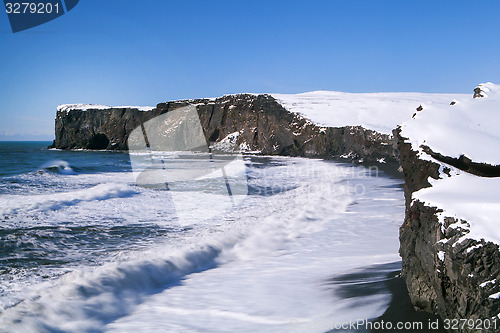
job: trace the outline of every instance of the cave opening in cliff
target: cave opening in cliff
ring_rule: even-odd
[[[209,141],[209,142],[213,143],[211,142],[216,142],[219,136],[220,130],[216,128],[212,135],[210,136]]]
[[[108,146],[110,141],[108,137],[104,134],[100,133],[91,137],[87,146],[87,149],[99,150],[106,149]]]

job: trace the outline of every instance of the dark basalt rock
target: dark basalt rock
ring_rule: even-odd
[[[110,142],[109,138],[104,134],[100,133],[96,134],[90,138],[89,143],[87,147],[87,149],[102,150],[107,148]]]
[[[127,141],[129,133],[142,123],[161,114],[161,111],[157,109],[145,112],[129,108],[111,108],[104,110],[91,109],[84,111],[80,110],[58,111],[55,120],[55,139],[50,148],[67,149],[94,149],[127,150]]]
[[[359,126],[333,127],[320,127],[298,115],[288,111],[270,95],[239,94],[225,96],[214,100],[206,99],[186,100],[161,103],[152,111],[144,111],[128,108],[112,108],[104,110],[83,110],[58,111],[55,124],[55,138],[52,148],[67,149],[93,149],[126,150],[128,137],[132,130],[149,120],[168,111],[189,105],[196,105],[208,145],[219,142],[229,134],[239,131],[239,135],[232,150],[238,150],[242,143],[251,151],[259,151],[261,154],[332,158],[347,155],[354,160],[363,159],[368,162],[383,158],[388,162],[396,162],[398,158],[396,142],[392,136],[365,129]]]
[[[500,291],[500,248],[494,243],[469,239],[457,241],[468,233],[468,222],[449,217],[444,219],[444,226],[439,222],[437,215],[440,211],[438,207],[430,207],[417,200],[411,200],[412,193],[424,187],[429,187],[428,177],[439,178],[439,164],[430,161],[419,159],[416,153],[397,130],[395,134],[398,138],[401,165],[405,181],[406,210],[404,223],[400,228],[400,254],[402,258],[402,275],[405,279],[410,297],[415,308],[436,314],[448,319],[490,320],[500,312],[500,299],[488,298],[493,294]],[[500,319],[496,318],[496,327],[477,326],[482,329],[471,329],[466,325],[457,332],[498,332],[500,325]],[[496,278],[494,283],[482,284]],[[439,253],[444,256],[444,260],[440,260]]]
[[[424,145],[422,147],[423,151],[439,161],[445,163],[472,174],[483,177],[500,177],[500,165],[492,165],[484,163],[475,162],[463,154],[456,158],[445,156],[439,153],[435,152],[429,147]]]
[[[481,98],[485,96],[483,91],[480,86],[479,86],[474,89],[474,93],[473,98]]]

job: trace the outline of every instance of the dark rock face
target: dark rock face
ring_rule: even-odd
[[[367,161],[374,161],[383,157],[388,161],[397,161],[398,155],[396,140],[391,136],[365,129],[359,126],[350,126],[335,128],[317,126],[296,114],[288,111],[270,95],[259,95],[241,94],[225,96],[214,100],[206,99],[189,100],[160,103],[153,111],[142,111],[135,109],[80,110],[58,111],[56,119],[55,130],[56,137],[52,147],[63,149],[97,149],[126,150],[128,137],[131,131],[145,122],[168,111],[189,105],[195,105],[208,143],[211,144],[219,142],[231,133],[240,132],[231,150],[236,151],[243,147],[248,151],[256,151],[266,155],[280,155],[333,158],[348,154],[351,159],[363,159]]]
[[[127,149],[127,141],[129,133],[143,122],[153,118],[162,113],[158,110],[144,112],[136,109],[114,108],[103,110],[95,110],[91,109],[86,111],[77,110],[63,111],[58,111],[55,122],[55,139],[51,147],[61,149],[104,149],[123,150]]]
[[[96,134],[90,138],[88,145],[88,148],[91,149],[102,150],[107,148],[110,142],[109,138],[104,134],[100,133]]]
[[[400,229],[400,253],[403,263],[402,274],[406,281],[411,300],[415,308],[437,314],[446,319],[461,319],[488,320],[496,316],[500,311],[500,300],[488,297],[493,294],[500,291],[500,280],[484,284],[500,276],[500,254],[498,246],[492,243],[468,239],[458,242],[460,238],[468,233],[466,221],[449,218],[444,218],[444,225],[438,221],[437,213],[440,212],[439,208],[427,206],[417,200],[412,201],[411,197],[412,193],[430,185],[427,181],[428,177],[439,178],[439,164],[419,159],[409,143],[396,132],[400,154],[400,159],[405,181],[406,210],[404,223]],[[500,328],[497,321],[497,327],[475,326],[482,329],[472,329],[466,325],[457,331],[462,332],[498,332]],[[463,228],[451,228],[450,224],[457,223],[463,224]]]
[[[500,177],[500,165],[492,165],[484,163],[475,162],[463,154],[459,158],[455,158],[443,155],[439,153],[434,152],[430,147],[426,146],[422,146],[423,150],[428,154],[437,160],[445,163],[472,174],[483,177]]]

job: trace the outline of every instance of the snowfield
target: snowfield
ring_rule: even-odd
[[[449,105],[452,100],[470,98],[470,95],[456,94],[412,93],[348,93],[329,91],[316,91],[298,94],[270,94],[277,100],[289,111],[297,113],[319,125],[332,127],[355,126],[361,125],[365,128],[387,134],[392,134],[392,130],[405,121],[410,119],[420,105],[426,108],[432,106],[436,108],[442,108]]]
[[[489,83],[478,85],[484,92],[484,98],[473,98],[472,94],[465,97],[455,99],[455,105],[437,105],[423,105],[423,110],[417,113],[414,119],[410,119],[404,122],[402,128],[403,137],[409,138],[414,150],[421,150],[420,145],[427,145],[434,151],[443,155],[458,158],[462,153],[475,162],[481,162],[496,165],[500,164],[500,149],[495,148],[500,146],[500,86]]]

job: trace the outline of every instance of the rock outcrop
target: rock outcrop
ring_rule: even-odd
[[[398,155],[396,142],[392,136],[365,129],[361,126],[329,127],[318,126],[297,114],[288,111],[275,99],[269,95],[238,94],[225,96],[215,99],[197,99],[160,103],[153,110],[147,111],[131,108],[122,108],[71,110],[66,109],[58,111],[55,123],[55,139],[51,147],[61,149],[94,149],[127,150],[127,139],[132,130],[149,120],[168,111],[189,105],[196,106],[204,133],[208,144],[225,151],[237,151],[258,153],[266,155],[280,155],[331,158],[344,157],[356,160],[374,161],[383,159],[387,161],[397,161]],[[226,145],[217,145],[222,142]]]

